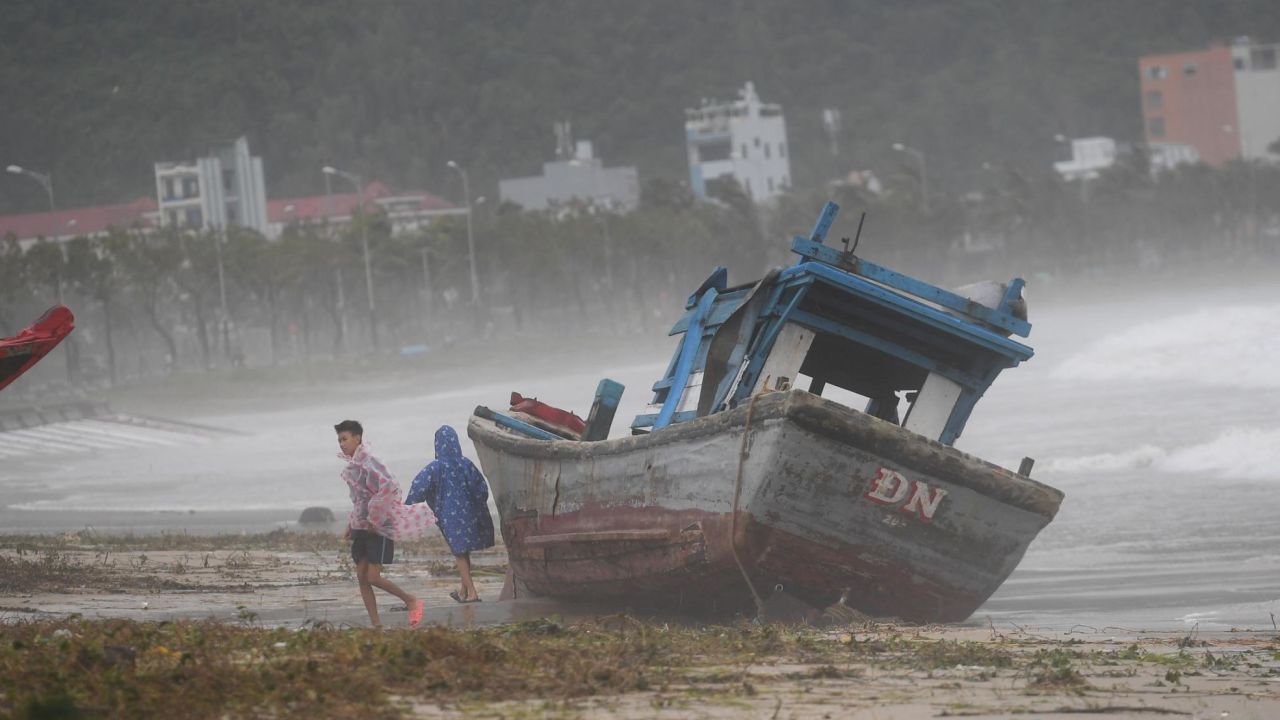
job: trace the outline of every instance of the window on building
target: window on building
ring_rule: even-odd
[[[200,227],[203,225],[201,211],[197,208],[192,208],[185,211],[185,225],[189,227]]]
[[[1151,65],[1147,69],[1148,78],[1152,80],[1160,80],[1165,78],[1167,74],[1164,65]]]
[[[1187,77],[1195,76],[1198,71],[1198,67],[1196,63],[1190,62],[1192,63],[1185,63],[1183,66],[1183,75]]]
[[[770,159],[771,155],[770,144],[765,142],[763,146],[764,154],[764,159]]]
[[[1277,68],[1277,56],[1275,47],[1267,47],[1265,48],[1255,48],[1250,50],[1250,65],[1252,70],[1273,70]]]
[[[742,143],[740,155],[741,159],[746,159],[748,156],[748,147],[746,143]]]
[[[1144,97],[1144,103],[1147,111],[1158,111],[1163,109],[1163,92],[1158,91],[1148,91]]]
[[[232,224],[237,225],[241,224],[240,219],[236,210],[236,205],[233,203],[227,203],[225,206],[225,216],[227,224],[232,225]]]
[[[761,146],[761,140],[759,137],[755,137],[757,138],[754,138],[754,144],[757,148]]]
[[[1165,136],[1165,119],[1161,116],[1150,117],[1148,121],[1148,132],[1151,137],[1160,138]]]
[[[199,188],[197,179],[193,177],[183,178],[183,191],[182,196],[185,198],[192,198],[199,197]]]
[[[174,198],[174,187],[173,178],[167,177],[163,179],[163,192],[165,200],[170,200]]]
[[[779,142],[779,155],[782,159],[786,157],[786,146],[785,142]]]
[[[234,183],[234,172],[229,169],[224,169],[222,172],[223,191],[230,193],[233,189]]]
[[[1240,71],[1245,70],[1245,61],[1243,57],[1235,57],[1233,61],[1234,66],[1235,70]]]
[[[701,144],[697,146],[699,162],[711,162],[729,159],[731,152],[731,143],[727,141],[721,141]]]

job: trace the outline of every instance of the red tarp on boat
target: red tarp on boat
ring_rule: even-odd
[[[526,417],[521,418],[540,428],[560,436],[579,440],[586,429],[585,421],[574,413],[542,403],[535,398],[526,398],[517,392],[511,392],[510,410],[515,413],[523,413]]]
[[[74,316],[70,309],[62,305],[57,305],[47,311],[36,321],[13,337],[0,339],[0,390],[9,385],[48,353],[74,329]]]

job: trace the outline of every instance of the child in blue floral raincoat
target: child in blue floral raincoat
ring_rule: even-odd
[[[405,502],[411,504],[426,502],[436,516],[439,527],[456,560],[461,578],[461,589],[449,594],[457,602],[468,603],[481,601],[471,578],[470,552],[494,546],[494,528],[488,505],[488,488],[485,480],[476,466],[462,454],[457,434],[450,426],[442,426],[435,433],[435,460],[426,466],[414,479]]]

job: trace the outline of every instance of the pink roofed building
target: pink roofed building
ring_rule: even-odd
[[[76,237],[100,237],[108,233],[110,229],[138,229],[149,230],[155,227],[158,219],[158,206],[155,198],[141,197],[128,203],[82,208],[0,216],[0,237],[12,235],[26,246],[41,238],[63,241]]]
[[[414,190],[394,194],[382,182],[374,181],[367,185],[363,194],[343,193],[271,200],[267,202],[267,235],[274,239],[291,223],[341,226],[350,223],[357,208],[363,203],[368,211],[385,213],[390,220],[393,233],[398,235],[415,232],[441,217],[452,215],[465,216],[467,210],[429,193]],[[43,238],[65,241],[77,237],[102,237],[112,228],[150,231],[160,227],[159,207],[155,198],[141,197],[129,203],[33,213],[0,216],[0,238],[12,234],[25,246]]]
[[[440,217],[451,215],[465,216],[467,211],[437,196],[421,191],[409,191],[394,193],[378,180],[366,184],[363,194],[345,193],[269,200],[267,204],[268,223],[273,237],[278,237],[285,227],[293,223],[343,225],[350,223],[356,211],[362,204],[368,212],[384,212],[390,220],[393,234],[399,235],[419,230]]]

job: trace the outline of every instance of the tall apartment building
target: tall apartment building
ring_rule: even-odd
[[[698,196],[707,197],[707,184],[724,177],[734,178],[756,202],[769,201],[791,185],[785,119],[780,105],[761,103],[752,82],[747,82],[740,92],[738,100],[724,103],[704,100],[700,107],[686,110],[686,141],[691,189]]]
[[[266,235],[269,229],[262,162],[260,157],[251,156],[247,140],[243,136],[229,144],[213,149],[210,155],[191,162],[161,162],[154,165],[161,226],[203,229],[236,226],[251,228]]]
[[[1181,144],[1193,147],[1201,159],[1210,164],[1221,164],[1233,159],[1276,159],[1275,155],[1268,153],[1267,146],[1280,138],[1280,65],[1276,62],[1279,46],[1254,44],[1246,38],[1229,45],[1216,46],[1201,50],[1141,57],[1138,61],[1146,143],[1157,149],[1163,144]]]

